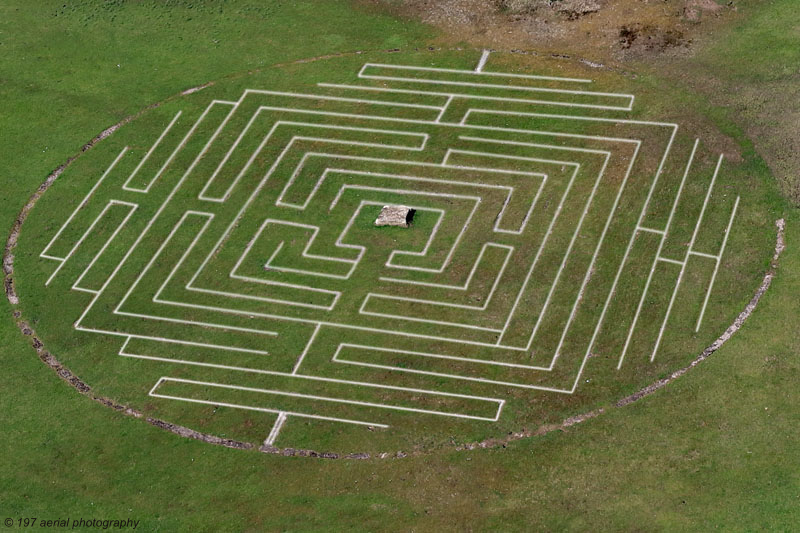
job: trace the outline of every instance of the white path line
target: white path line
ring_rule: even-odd
[[[307,94],[256,89],[245,89],[239,104],[249,94],[258,94],[276,96],[283,96],[295,98],[316,99],[331,101],[384,106],[436,110],[440,110],[440,106],[390,101],[370,100],[346,97],[341,97],[319,94]]]
[[[694,245],[706,211],[723,159],[723,155],[720,155],[717,162],[712,178],[705,196],[704,201],[693,231],[688,248],[686,253],[672,294],[650,358],[651,363],[654,360],[663,338],[664,333],[674,305],[678,291],[684,276],[690,254]]]
[[[276,440],[282,428],[288,417],[287,413],[284,411],[279,412],[276,420],[269,434],[265,440],[264,443],[265,446],[272,446]]]
[[[51,239],[40,254],[40,257],[64,262],[67,258],[51,256],[46,253],[58,238],[80,210],[84,208],[93,194],[100,186],[107,176],[113,169],[128,150],[129,148],[125,146],[110,165],[70,215]]]
[[[589,83],[593,83],[593,80],[589,79],[558,77],[510,73],[476,71],[472,70],[427,67],[403,65],[375,63],[365,63],[362,67],[359,73],[359,78],[366,68],[373,67],[386,68],[402,70],[414,70],[426,72],[435,72],[465,74],[477,74],[483,76],[540,80],[544,80],[564,82]]]
[[[482,73],[491,52],[489,49],[483,49],[482,53],[478,63],[475,68],[475,73]]]
[[[441,108],[440,112],[435,120],[435,122],[440,123],[442,118],[446,112],[450,104],[455,97],[452,95],[447,97],[447,99],[445,103]]]
[[[553,119],[611,123],[650,126],[667,127],[677,129],[677,124],[665,122],[629,119],[611,118],[588,116],[555,114],[551,113],[512,111],[489,109],[476,109],[468,109],[467,114],[479,114],[502,115],[522,117],[532,117]],[[618,140],[618,138],[601,136],[596,135],[574,134],[552,132],[551,135],[560,135],[577,138],[590,138],[610,140]],[[506,131],[514,131],[524,133],[530,133],[534,130],[523,130],[508,128],[501,128],[486,126],[473,126],[483,129]]]
[[[113,205],[125,205],[137,208],[136,204],[114,200],[110,200],[75,243],[66,256],[61,261],[55,270],[51,274],[45,282],[45,286],[48,286],[66,263],[73,255],[102,218]],[[111,238],[116,235],[115,231]],[[124,218],[126,222],[128,217]]]
[[[170,344],[176,344],[198,348],[238,352],[259,355],[271,355],[268,351],[262,350],[243,348],[227,345],[223,345],[191,341],[181,340],[150,335],[144,335],[128,333],[117,333],[118,336],[123,336],[129,339],[134,338]],[[192,321],[176,319],[170,319],[162,317],[154,317],[150,315],[140,315],[133,313],[116,313],[129,316],[152,320],[159,320],[178,323],[196,325],[202,325],[202,323]],[[83,329],[81,330],[114,335],[115,334],[107,331],[92,329]],[[139,356],[127,353],[119,353],[119,355],[134,357]],[[225,328],[225,326],[213,325],[209,325],[212,327]]]
[[[625,356],[628,350],[635,330],[642,310],[644,306],[659,258],[661,254],[673,221],[674,216],[685,186],[686,181],[694,160],[699,143],[699,139],[696,139],[682,177],[671,208],[664,230],[655,232],[661,234],[661,238],[650,269],[633,319],[631,324],[618,362],[617,369],[621,368]],[[637,230],[645,230],[643,227],[637,224]]]
[[[702,257],[710,259],[719,260],[720,256],[718,255],[714,255],[706,253],[694,251],[695,250],[688,251],[688,255]]]
[[[85,276],[91,269],[95,263],[102,255],[108,247],[114,240],[118,234],[125,226],[138,207],[138,204],[126,202],[116,202],[122,205],[127,205],[131,208],[125,217],[109,237],[101,248],[72,285],[72,290],[85,290],[89,292],[94,292],[88,289],[83,289],[78,286]]]
[[[134,178],[141,168],[160,144],[181,115],[182,111],[178,111],[172,120],[163,131],[159,137],[141,160],[125,182],[122,187],[123,190],[142,193],[147,193],[155,182],[165,169],[168,163],[161,167],[154,177],[150,180],[144,189],[140,189],[128,186],[129,184]]]
[[[659,261],[677,265],[682,266],[686,263],[685,262],[663,257],[658,257],[657,260]]]
[[[209,405],[219,406],[279,414],[283,413],[287,416],[291,415],[303,418],[339,422],[373,427],[388,428],[389,426],[384,424],[348,419],[309,414],[291,411],[285,411],[267,408],[251,406],[215,401],[201,400],[190,398],[160,394],[154,392],[164,381],[171,381],[188,383],[216,387],[229,388],[222,384],[163,377],[161,377],[150,391],[148,395],[152,397]],[[256,390],[256,392],[268,392],[265,390]],[[281,391],[273,391],[278,393]]]
[[[317,325],[309,340],[300,356],[298,358],[292,370],[291,374],[297,374],[300,367],[316,337],[321,327],[320,325]]]
[[[699,331],[707,306],[721,262],[721,259],[724,253],[730,233],[731,228],[740,202],[740,198],[738,195],[728,223],[726,228],[721,248],[717,258],[715,267],[708,287],[705,296],[702,308],[695,328],[695,332]]]
[[[636,230],[640,231],[658,234],[663,236],[667,233],[665,231],[651,228],[639,226],[637,226]]]
[[[466,99],[531,104],[603,110],[622,111],[632,111],[633,100],[630,100],[627,106],[618,106],[580,103],[558,100],[546,100],[531,98],[508,97],[481,95],[474,94],[442,91],[425,91],[371,86],[320,82],[317,86],[322,87],[377,92],[418,95],[423,94],[445,97],[456,97]],[[559,93],[563,91],[553,89],[547,92]]]
[[[635,228],[629,239],[628,244],[603,307],[598,321],[594,330],[588,346],[579,372],[572,386],[572,391],[576,390],[580,377],[604,323],[607,312],[611,302],[615,295],[617,286],[637,234],[637,230]],[[671,124],[673,130],[669,141],[661,160],[636,224],[636,228],[640,227],[646,213],[649,207],[650,201],[657,185],[678,130],[678,124]],[[620,197],[618,194],[615,204],[615,209]],[[604,231],[608,230],[609,220]]]

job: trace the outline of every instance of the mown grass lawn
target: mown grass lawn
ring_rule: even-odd
[[[299,460],[234,451],[181,438],[118,414],[77,394],[41,363],[13,323],[8,302],[1,303],[7,318],[0,329],[4,376],[1,387],[0,512],[4,517],[37,516],[42,518],[81,517],[142,519],[143,530],[186,530],[575,529],[582,530],[791,529],[798,519],[800,437],[797,382],[799,375],[800,254],[796,242],[800,214],[774,195],[770,211],[787,217],[787,248],[771,290],[745,328],[711,359],[657,395],[564,432],[522,441],[504,449],[439,453],[419,458],[361,462]],[[53,3],[46,7],[8,0],[0,8],[0,154],[5,198],[0,220],[7,227],[44,177],[104,127],[180,90],[231,74],[300,58],[364,49],[423,47],[430,31],[340,2],[305,2],[297,5],[230,2]],[[725,43],[734,44],[741,58],[759,57],[759,69],[787,80],[796,74],[781,71],[800,38],[770,33],[769,13],[784,13],[790,1],[766,3],[758,18],[728,30],[693,66],[704,74],[755,86],[760,76],[747,76],[753,61],[729,62]],[[723,131],[752,153],[734,114],[712,106],[704,110]],[[767,168],[754,162],[751,172],[762,175]],[[686,96],[693,106],[703,97]],[[761,39],[747,46],[754,32]]]

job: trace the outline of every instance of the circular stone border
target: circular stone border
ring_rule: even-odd
[[[266,444],[257,448],[253,443],[239,441],[201,432],[157,418],[146,417],[139,411],[94,392],[91,387],[74,374],[46,349],[18,308],[19,300],[14,287],[14,252],[22,226],[36,203],[72,162],[123,126],[147,112],[181,96],[200,91],[214,84],[214,81],[184,90],[160,102],[147,106],[101,132],[49,174],[45,180],[30,197],[14,221],[5,244],[2,262],[6,297],[11,305],[15,323],[23,335],[28,337],[40,360],[56,372],[60,378],[72,386],[77,392],[127,416],[144,419],[147,423],[180,436],[230,448],[246,450],[256,449],[260,452],[275,455],[332,459],[380,459],[427,455],[433,451],[418,450],[411,452],[352,453],[318,452],[313,450],[275,447]],[[515,441],[543,435],[559,430],[563,430],[614,409],[624,407],[654,393],[685,374],[713,354],[735,334],[750,316],[769,287],[777,271],[779,258],[785,247],[785,219],[780,219],[775,222],[777,228],[776,243],[770,266],[755,294],[733,322],[717,339],[686,366],[624,398],[608,407],[600,407],[565,419],[557,424],[545,424],[533,430],[524,429],[518,432],[511,432],[503,438],[492,438],[477,442],[451,446],[453,450],[459,451],[483,448],[503,448]],[[265,68],[273,68],[292,63],[304,63],[341,56],[362,54],[368,51],[354,51],[280,63]],[[222,78],[228,79],[256,72],[249,71]],[[400,49],[381,50],[386,53],[400,53]],[[519,50],[512,50],[511,53],[526,53]],[[559,58],[570,59],[570,57],[552,55]],[[432,52],[440,48],[428,47]]]

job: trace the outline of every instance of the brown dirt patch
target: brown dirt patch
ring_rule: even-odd
[[[685,36],[684,32],[679,29],[665,29],[648,24],[635,23],[630,25],[623,25],[619,31],[619,45],[622,50],[645,52],[663,52],[669,49],[676,48],[688,48],[691,42]]]
[[[714,0],[686,0],[684,9],[683,10],[683,15],[685,19],[691,22],[699,22],[704,16],[711,15],[718,15],[722,9],[722,6],[714,2]]]
[[[475,46],[500,49],[528,49],[577,55],[601,61],[636,59],[688,53],[694,40],[714,20],[734,10],[733,6],[718,4],[713,0],[361,0],[362,3],[430,24],[443,31],[442,45],[465,41]]]

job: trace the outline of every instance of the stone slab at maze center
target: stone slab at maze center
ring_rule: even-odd
[[[378,217],[375,221],[375,226],[397,226],[407,228],[410,224],[414,215],[414,210],[406,206],[398,205],[384,205]]]

